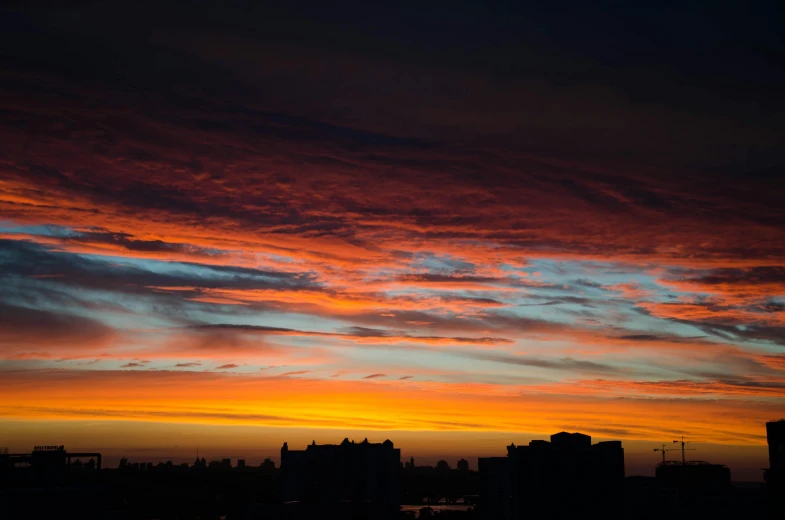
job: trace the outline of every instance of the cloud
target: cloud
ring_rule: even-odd
[[[230,369],[236,368],[240,365],[234,364],[223,364],[225,365],[217,366],[216,368],[217,370]]]
[[[181,262],[182,258],[166,256],[162,259],[177,261],[173,269],[158,271],[147,269],[142,265],[120,262],[115,258],[116,250],[96,250],[94,255],[66,254],[63,250],[70,251],[68,241],[90,234],[85,232],[73,232],[67,229],[59,230],[55,237],[20,237],[26,240],[14,240],[15,235],[0,236],[0,265],[4,267],[3,277],[51,277],[53,287],[72,286],[83,288],[142,294],[165,294],[165,290],[158,288],[188,288],[188,295],[195,294],[203,290],[240,288],[249,289],[306,287],[312,284],[311,278],[284,272],[226,265],[227,260],[210,256],[216,263],[205,262],[199,259],[187,257],[198,261],[197,263]],[[98,233],[101,237],[107,233]]]
[[[719,380],[710,381],[698,380],[629,381],[585,380],[576,384],[583,389],[578,392],[611,391],[619,395],[624,395],[630,392],[638,394],[653,395],[696,396],[704,395],[719,396],[742,396],[781,397],[785,391],[785,379],[778,381],[753,381]]]
[[[286,376],[301,375],[306,374],[310,372],[309,370],[302,370],[298,371],[294,371],[286,372],[279,375],[281,376]]]
[[[785,372],[785,354],[780,355],[762,355],[755,358],[756,360],[765,365],[776,370]]]
[[[363,377],[363,379],[372,379],[377,378],[384,377],[387,375],[385,374],[380,373],[377,373],[373,374]]]
[[[510,339],[497,337],[452,337],[411,335],[400,331],[379,329],[355,326],[346,328],[344,332],[326,332],[299,330],[286,328],[252,325],[228,324],[203,324],[191,326],[188,328],[199,331],[213,331],[224,330],[239,333],[270,335],[310,336],[350,340],[362,343],[367,342],[403,342],[437,344],[461,344],[490,345],[509,344],[514,342]]]
[[[774,343],[780,345],[785,345],[785,316],[778,316],[771,318],[769,313],[762,313],[756,309],[751,309],[743,306],[729,305],[714,301],[698,299],[691,302],[681,303],[671,303],[643,302],[638,304],[641,309],[651,316],[693,326],[707,333],[729,341],[754,340]]]
[[[577,360],[570,357],[566,357],[557,359],[546,359],[527,356],[506,355],[500,354],[470,353],[466,356],[474,359],[499,363],[556,370],[584,372],[618,372],[619,368],[611,365],[589,361],[581,360]]]
[[[187,362],[183,363],[179,363],[175,364],[175,367],[180,368],[194,367],[201,366],[201,362]]]
[[[53,353],[76,352],[93,352],[106,347],[116,339],[117,331],[111,327],[93,319],[69,313],[12,305],[0,302],[0,349],[4,355],[19,354],[33,350]]]

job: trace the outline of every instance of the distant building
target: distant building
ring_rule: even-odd
[[[314,442],[304,450],[290,450],[285,442],[281,450],[281,497],[284,502],[294,502],[305,504],[338,505],[346,509],[346,503],[355,504],[355,516],[363,518],[395,518],[399,509],[400,451],[388,440],[378,444],[369,443],[367,439],[360,443],[351,442],[347,438],[339,445],[318,445]],[[326,508],[325,513],[329,518],[329,511],[333,508]]]
[[[468,461],[464,459],[460,459],[457,464],[457,467],[458,471],[464,472],[468,472],[469,470],[469,463]]]
[[[785,418],[779,420],[766,423],[770,470],[785,471]]]
[[[507,457],[479,458],[478,465],[482,486],[480,492],[479,510],[483,518],[511,520],[534,518],[544,514],[551,518],[598,513],[605,519],[620,516],[623,503],[624,469],[624,452],[620,441],[602,442],[592,445],[590,436],[577,433],[560,432],[551,436],[550,442],[542,440],[531,441],[528,446],[507,446]]]
[[[514,518],[511,511],[512,503],[511,489],[512,467],[512,461],[506,457],[487,457],[478,459],[478,470],[481,481],[480,493],[478,506],[482,518],[489,520],[493,519],[506,520]]]
[[[661,489],[668,489],[690,497],[700,497],[721,496],[729,492],[731,488],[731,477],[730,470],[727,466],[719,464],[713,464],[703,461],[688,461],[684,463],[677,461],[666,461],[658,464],[655,471],[657,482]]]
[[[2,461],[3,478],[8,478],[14,481],[25,480],[34,482],[41,485],[54,486],[66,484],[70,477],[80,474],[92,474],[97,478],[100,474],[102,457],[100,453],[79,453],[67,452],[64,446],[48,446],[35,446],[32,452],[28,454],[3,454]],[[83,463],[80,459],[90,457],[87,463]]]
[[[238,459],[237,464],[237,468],[240,469],[244,469],[245,467],[245,460],[243,459]]]
[[[268,458],[265,458],[263,462],[261,463],[260,468],[263,472],[265,472],[269,473],[274,471],[275,469],[275,463],[272,459]]]
[[[769,500],[771,513],[773,518],[781,518],[785,517],[785,419],[768,422],[766,424],[769,459],[769,469],[765,470],[764,478],[768,489]]]

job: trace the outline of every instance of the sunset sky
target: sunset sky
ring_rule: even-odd
[[[694,457],[729,464],[736,474],[759,480],[765,464],[765,421],[785,416],[785,48],[782,6],[775,3],[747,13],[639,3],[611,15],[597,2],[536,9],[480,8],[459,3],[421,9],[315,5],[296,10],[241,3],[191,2],[165,9],[154,3],[112,2],[67,10],[14,7],[0,11],[0,446],[26,452],[35,444],[62,444],[144,459],[193,458],[191,445],[252,460],[275,454],[281,443],[338,442],[347,436],[395,441],[405,457],[437,458],[505,454],[505,446],[565,430],[625,441],[629,474],[650,474],[659,458],[651,449],[682,435],[696,441]]]

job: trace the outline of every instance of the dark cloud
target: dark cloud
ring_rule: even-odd
[[[725,285],[733,287],[744,286],[757,288],[771,284],[775,285],[780,290],[785,289],[785,267],[777,266],[756,266],[748,268],[733,268],[715,269],[698,274],[681,278],[676,281],[693,285],[697,288],[701,286],[710,286]]]
[[[479,360],[513,365],[526,366],[549,369],[583,372],[594,372],[611,373],[621,371],[618,367],[606,364],[574,359],[570,357],[566,357],[555,359],[549,359],[537,358],[529,356],[519,356],[506,354],[486,353],[466,353],[466,357]]]
[[[170,243],[159,240],[143,240],[135,239],[133,235],[126,233],[114,233],[98,231],[83,231],[71,233],[64,238],[64,243],[96,243],[104,245],[119,246],[128,251],[145,252],[184,253],[196,256],[208,256],[217,257],[225,253],[224,251],[199,247],[190,244]]]
[[[756,306],[756,309],[762,312],[774,313],[785,312],[785,303],[778,301],[773,301],[769,300],[771,301],[766,301]]]
[[[671,390],[677,393],[730,393],[755,394],[781,396],[783,391],[785,391],[785,383],[776,381],[718,380],[711,381],[681,380],[669,380],[667,381],[638,381],[631,384],[631,386],[648,387],[655,387],[664,391]]]
[[[733,341],[760,341],[785,346],[785,326],[748,325],[736,326],[730,326],[715,324],[693,323],[692,324],[716,336]]]
[[[119,61],[126,64],[101,77],[88,96],[78,82],[65,80],[52,71],[51,49],[61,48],[64,32],[29,18],[31,45],[9,45],[17,64],[31,62],[29,52],[47,64],[47,90],[28,75],[8,73],[11,91],[27,93],[26,104],[8,102],[6,123],[10,136],[35,134],[60,151],[55,162],[46,155],[19,152],[8,169],[18,180],[48,185],[66,201],[84,198],[122,218],[147,214],[153,222],[167,215],[196,227],[230,222],[232,228],[347,238],[357,244],[374,244],[370,229],[350,216],[362,214],[366,221],[399,217],[410,225],[406,234],[424,239],[456,238],[492,240],[515,246],[585,254],[647,254],[687,247],[678,257],[754,256],[779,258],[784,250],[776,241],[748,235],[780,234],[756,225],[783,217],[771,178],[740,179],[727,173],[719,183],[695,167],[708,159],[726,165],[733,160],[748,162],[744,168],[773,168],[783,121],[777,116],[764,117],[743,98],[728,116],[728,103],[717,103],[709,117],[696,117],[694,99],[688,101],[692,112],[651,110],[655,104],[626,102],[630,93],[596,90],[606,78],[583,95],[529,84],[520,77],[541,77],[554,68],[545,66],[534,75],[475,69],[499,59],[497,52],[467,69],[459,60],[443,67],[446,77],[421,74],[421,52],[392,63],[378,56],[354,57],[328,45],[323,53],[347,65],[337,77],[305,48],[270,46],[254,37],[218,30],[209,47],[176,48],[194,37],[130,44],[144,32],[83,35],[69,26],[71,45],[94,49],[97,38],[118,54],[97,64],[113,69]],[[84,238],[142,252],[181,252],[196,255],[221,254],[208,247],[143,238],[116,231],[84,231]],[[271,65],[297,61],[303,77],[272,73],[276,66],[258,67],[268,57]],[[668,90],[633,75],[634,82],[651,96]],[[63,107],[55,125],[47,111],[49,97],[56,95]],[[481,78],[449,96],[440,86],[463,84],[467,77]],[[701,248],[688,246],[717,229],[725,230]],[[559,124],[562,113],[585,114],[585,120]],[[377,104],[394,113],[411,109],[410,117],[384,117]],[[704,138],[686,140],[670,131],[675,127]],[[693,96],[675,81],[674,100]],[[14,205],[12,216],[22,217],[33,209]],[[342,81],[357,85],[361,92],[343,93]],[[170,63],[177,74],[161,76],[162,62]],[[237,74],[244,75],[245,95],[237,92]],[[403,127],[377,128],[396,120],[410,121]],[[114,88],[116,78],[141,90]],[[368,171],[395,173],[369,181]],[[383,92],[389,83],[396,85],[394,98]],[[672,169],[651,167],[653,161],[665,161]],[[423,92],[439,92],[436,106]],[[531,106],[512,112],[524,98]],[[188,85],[212,85],[193,93]],[[432,135],[429,140],[408,135],[419,132]],[[619,154],[637,165],[619,164]],[[299,51],[299,61],[282,57]],[[333,85],[313,93],[313,85]],[[327,74],[327,81],[312,80],[313,76]],[[89,34],[97,29],[88,25],[80,28]],[[756,65],[771,72],[764,59]],[[260,98],[275,106],[259,107]],[[336,106],[353,113],[333,113]],[[93,114],[108,114],[98,123]],[[42,45],[50,38],[61,45]],[[103,160],[85,162],[85,155]],[[330,211],[321,211],[328,198]]]
[[[686,319],[668,315],[666,319],[675,322],[691,326],[719,339],[729,342],[749,341],[771,343],[779,345],[785,345],[785,326],[779,325],[757,324],[742,316],[734,315],[735,311],[731,310],[731,315],[723,315],[711,316],[712,305],[706,305],[707,314],[699,319]]]
[[[231,369],[236,368],[240,365],[234,364],[223,364],[225,365],[217,366],[216,369],[218,370],[227,369]]]
[[[288,376],[301,375],[306,374],[310,372],[310,370],[302,370],[298,371],[294,371],[286,372],[279,375],[281,376]]]
[[[623,340],[646,342],[694,342],[706,338],[706,336],[680,336],[672,334],[628,334],[617,336],[615,338]]]
[[[92,350],[105,347],[114,339],[117,333],[114,329],[96,320],[72,314],[12,305],[0,302],[0,345],[5,352],[24,350],[71,348],[75,347],[85,350]]]
[[[198,331],[201,330],[207,331],[214,330],[222,330],[255,333],[292,333],[301,332],[294,329],[256,325],[228,324],[203,324],[199,325],[192,325],[187,328]],[[308,334],[308,332],[303,332],[303,334]]]
[[[127,296],[147,298],[157,314],[178,322],[185,320],[184,309],[190,298],[205,297],[205,291],[218,290],[259,289],[274,290],[279,289],[296,290],[307,287],[318,288],[308,274],[293,274],[230,266],[196,264],[184,262],[169,263],[166,271],[161,272],[135,262],[68,253],[26,241],[0,239],[0,280],[6,289],[0,296],[0,301],[11,304],[22,303],[30,307],[81,308],[87,310],[129,314],[138,309]],[[261,302],[253,305],[253,313],[265,309],[265,304]],[[177,287],[185,289],[171,292],[158,287]],[[234,308],[230,311],[235,315],[250,312]],[[86,291],[98,291],[99,295],[91,294]],[[202,305],[194,301],[191,305]]]
[[[56,276],[50,280],[52,284],[69,285],[122,292],[152,293],[155,286],[175,286],[194,287],[194,293],[198,293],[199,289],[232,288],[255,289],[313,287],[308,276],[304,275],[260,270],[233,266],[196,264],[185,262],[173,264],[174,268],[164,273],[152,271],[128,262],[71,254],[27,241],[0,239],[0,265],[4,269],[0,277],[33,277]]]
[[[352,339],[374,338],[418,342],[432,342],[466,344],[498,344],[513,343],[509,339],[497,337],[458,337],[413,335],[397,330],[386,330],[356,326],[344,328],[340,333],[329,332],[309,331],[285,328],[251,325],[229,324],[204,324],[189,326],[191,330],[214,331],[224,330],[245,333],[274,334],[313,336]]]
[[[181,368],[194,367],[201,366],[201,362],[187,362],[185,363],[177,363],[174,367]]]
[[[507,278],[486,277],[470,275],[456,275],[432,273],[421,273],[401,276],[397,280],[409,282],[422,282],[445,283],[486,284],[497,283],[504,284],[509,282]]]
[[[579,279],[572,282],[578,285],[598,289],[604,290],[608,290],[606,286],[597,282],[585,279]]]
[[[363,379],[373,379],[383,377],[387,376],[385,375],[387,374],[380,373],[376,373],[364,377]]]

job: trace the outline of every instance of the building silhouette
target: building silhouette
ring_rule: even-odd
[[[87,474],[97,477],[100,473],[102,460],[101,454],[96,452],[85,453],[66,452],[64,445],[56,446],[35,446],[31,453],[13,454],[3,454],[3,463],[0,463],[3,478],[12,478],[42,485],[64,485],[72,475]],[[81,460],[83,458],[88,459],[86,463]]]
[[[304,450],[290,450],[285,442],[281,450],[281,498],[283,502],[300,504],[295,507],[307,512],[309,505],[319,505],[322,518],[330,518],[333,511],[337,516],[346,514],[347,508],[351,510],[351,518],[393,518],[398,514],[400,499],[400,450],[395,448],[390,440],[379,443],[369,443],[367,439],[360,443],[345,439],[342,443],[335,445],[317,445],[315,441]]]
[[[565,518],[576,514],[600,513],[604,518],[620,516],[622,510],[624,478],[624,452],[620,441],[609,441],[592,444],[590,436],[578,433],[561,432],[551,436],[550,442],[542,440],[531,441],[528,446],[508,445],[506,457],[479,458],[478,465],[481,481],[479,508],[482,518],[513,520],[540,516]]]
[[[682,436],[680,440],[676,440],[672,442],[681,445],[681,461],[662,461],[656,466],[655,476],[660,502],[668,504],[671,510],[680,512],[683,516],[710,515],[715,518],[725,518],[731,511],[733,504],[732,495],[731,472],[727,466],[720,464],[712,464],[701,460],[686,461],[687,445],[691,443]]]
[[[263,462],[260,464],[259,468],[263,471],[269,473],[275,471],[275,463],[272,459],[268,458],[265,458]]]
[[[769,468],[765,470],[764,477],[768,491],[770,512],[773,518],[785,518],[785,419],[765,423],[766,424],[769,460]]]
[[[655,470],[655,475],[660,488],[674,492],[685,500],[703,500],[713,497],[720,497],[729,492],[731,487],[731,475],[730,470],[727,466],[720,464],[713,464],[703,461],[665,461],[658,464]]]

